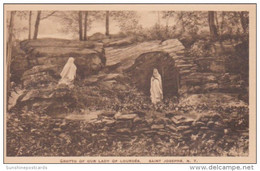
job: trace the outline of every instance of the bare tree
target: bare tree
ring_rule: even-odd
[[[11,11],[9,24],[9,28],[7,47],[7,62],[6,60],[7,64],[7,91],[8,95],[7,93],[7,103],[6,103],[8,107],[8,102],[10,90],[10,66],[12,59],[12,54],[13,38],[14,22],[15,13],[16,13],[15,11]]]
[[[31,37],[31,21],[32,15],[32,11],[29,11],[29,31],[28,38],[30,41]]]
[[[54,14],[55,13],[57,12],[55,11],[54,11],[50,13],[43,17],[41,17],[41,13],[43,13],[41,11],[37,11],[37,18],[36,16],[35,26],[33,39],[37,39],[38,35],[39,28],[40,24],[40,21],[48,18]]]
[[[87,34],[89,29],[91,28],[92,20],[101,19],[97,17],[98,15],[97,16],[98,13],[102,14],[104,12],[94,11],[59,11],[54,15],[58,22],[62,23],[62,27],[63,26],[60,31],[66,33],[71,33],[81,41],[86,41],[88,36]]]
[[[208,21],[209,25],[210,33],[212,39],[217,39],[218,37],[217,26],[216,28],[215,22],[215,18],[214,16],[215,12],[213,11],[208,11]]]
[[[83,40],[82,31],[82,11],[80,11],[78,12],[78,16],[79,30],[79,40],[82,41]]]
[[[108,36],[109,36],[109,11],[106,11],[106,30],[105,35]]]
[[[87,32],[88,18],[88,11],[85,11],[84,24],[84,41],[88,40],[87,39]]]
[[[35,23],[34,32],[34,34],[33,39],[37,39],[39,27],[40,23],[41,11],[37,11],[37,15]]]

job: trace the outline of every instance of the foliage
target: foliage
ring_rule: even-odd
[[[213,47],[211,42],[206,40],[207,41],[203,40],[199,40],[195,42],[191,47],[188,52],[190,56],[203,57],[207,56],[211,56],[213,53],[212,54],[212,49]]]
[[[74,37],[78,36],[79,28],[78,24],[79,20],[78,11],[59,11],[54,15],[56,18],[57,22],[59,22],[64,26],[60,28],[60,31],[66,33],[71,33],[75,36]],[[88,22],[87,27],[88,32],[91,28],[91,24],[95,18],[96,16],[100,16],[95,12],[89,12],[89,16],[87,22]],[[82,24],[83,22],[83,18],[85,17],[82,17]]]
[[[120,30],[128,33],[131,32],[131,33],[135,33],[139,30],[143,28],[142,27],[139,22],[139,20],[140,16],[138,15],[136,11],[111,11],[110,14],[113,19],[113,20],[117,21],[118,25],[120,28]]]

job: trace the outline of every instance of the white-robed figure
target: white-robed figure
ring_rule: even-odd
[[[157,103],[162,101],[163,97],[162,81],[161,76],[156,68],[153,69],[153,74],[151,78],[151,83],[150,92],[151,96],[150,94],[151,101],[153,104],[157,104]]]
[[[62,72],[60,74],[61,78],[58,84],[65,84],[69,86],[73,86],[73,82],[76,76],[76,72],[77,68],[75,64],[74,65],[74,60],[76,60],[72,57],[70,57],[67,62],[63,68]]]

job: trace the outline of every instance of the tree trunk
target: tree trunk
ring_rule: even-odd
[[[109,11],[106,11],[106,31],[105,35],[108,36],[109,36]]]
[[[215,19],[214,16],[214,11],[208,11],[208,20],[210,32],[211,38],[214,40],[218,38],[217,28],[216,27],[214,19]]]
[[[31,37],[31,23],[32,11],[30,11],[29,14],[29,31],[28,38],[30,41]]]
[[[157,11],[158,23],[160,29],[160,23],[161,25],[160,20],[160,13],[161,12]]]
[[[225,12],[222,11],[221,18],[221,23],[220,30],[220,34],[223,35],[224,31],[224,22]]]
[[[11,13],[9,25],[9,29],[8,32],[9,30],[8,38],[7,47],[6,56],[7,54],[6,60],[7,68],[7,72],[6,79],[7,77],[6,87],[7,94],[6,98],[7,96],[6,106],[7,104],[6,109],[8,109],[8,103],[10,92],[10,66],[12,58],[12,49],[13,33],[13,28],[15,11],[11,11]]]
[[[87,29],[88,15],[88,11],[85,11],[85,15],[84,28],[84,41],[88,40],[87,39]]]
[[[168,21],[169,23],[169,17],[167,17],[166,20],[166,26],[165,30],[166,40],[168,38],[169,26]]]
[[[242,11],[241,13],[240,11],[240,19],[241,25],[243,29],[243,30],[244,35],[247,31],[248,25],[248,21],[246,17],[244,16],[245,14],[246,13]]]
[[[79,11],[78,16],[79,14],[79,21],[78,19],[79,25],[79,40],[82,41],[83,40],[82,35],[82,11]]]
[[[180,12],[180,14],[179,19],[180,17],[182,27],[181,34],[186,32],[186,30],[183,18],[184,18],[183,15],[184,17],[184,12]]]
[[[218,20],[217,11],[215,17],[216,25],[215,23],[216,27],[217,33],[219,36],[219,24]]]
[[[38,11],[37,14],[35,25],[34,35],[33,38],[34,40],[37,39],[39,27],[41,18],[41,11]]]

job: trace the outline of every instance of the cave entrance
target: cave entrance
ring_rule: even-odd
[[[179,73],[178,69],[175,65],[175,60],[170,57],[168,53],[160,51],[155,51],[157,52],[150,52],[142,54],[136,59],[134,64],[129,68],[126,71],[132,79],[137,88],[142,91],[147,95],[150,96],[150,81],[153,71],[154,68],[157,68],[162,78],[163,89],[163,93],[164,97],[171,97],[176,96],[178,95],[179,81]]]

